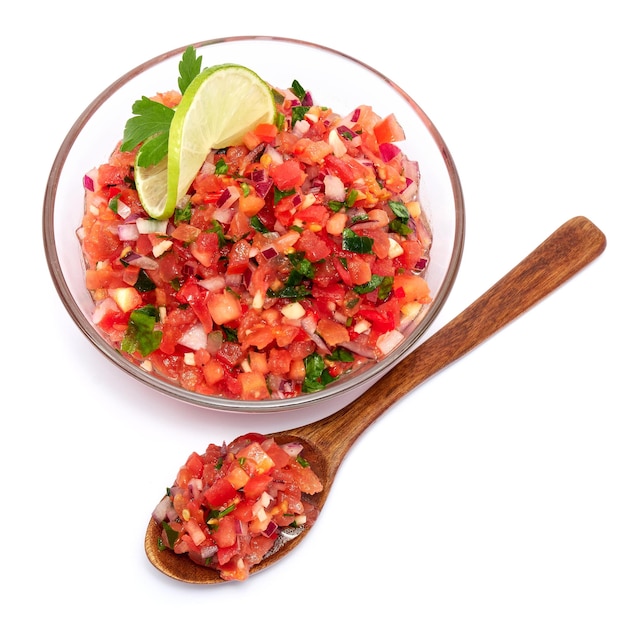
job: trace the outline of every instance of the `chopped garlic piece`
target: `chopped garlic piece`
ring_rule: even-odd
[[[289,319],[293,320],[302,318],[305,314],[305,310],[300,302],[293,302],[284,306],[281,310],[282,315]]]
[[[391,259],[396,258],[400,256],[404,253],[404,250],[400,244],[393,238],[389,236],[389,248],[388,257]]]

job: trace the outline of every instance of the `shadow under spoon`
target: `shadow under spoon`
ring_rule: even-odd
[[[348,406],[317,422],[272,434],[278,443],[297,441],[304,446],[303,453],[321,480],[325,489],[310,499],[319,509],[323,507],[339,467],[350,448],[361,434],[396,401],[410,393],[420,384],[472,350],[556,289],[600,255],[606,247],[606,237],[588,218],[580,216],[571,219],[561,226],[522,261],[467,308],[424,342]],[[145,549],[148,559],[158,570],[179,581],[197,584],[212,584],[224,582],[215,570],[195,564],[184,555],[177,555],[169,550],[159,550],[158,544],[161,528],[151,519],[145,537]],[[251,573],[256,574],[284,557],[296,547],[307,533],[307,528],[296,537],[286,542],[252,568]]]

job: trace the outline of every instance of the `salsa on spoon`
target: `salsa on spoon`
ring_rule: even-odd
[[[325,502],[337,472],[345,456],[358,437],[393,404],[420,384],[470,351],[553,291],[600,255],[606,247],[606,239],[603,233],[585,217],[575,217],[560,227],[522,261],[465,310],[428,339],[351,404],[326,418],[314,423],[269,435],[279,444],[296,442],[302,445],[302,454],[322,483],[323,489],[307,498],[319,513]],[[179,581],[197,584],[213,584],[225,582],[215,569],[197,564],[184,555],[179,555],[168,549],[161,549],[159,544],[162,528],[151,518],[145,537],[145,549],[149,560],[161,572]],[[307,526],[293,538],[283,542],[251,569],[251,574],[258,573],[287,555],[307,535]]]

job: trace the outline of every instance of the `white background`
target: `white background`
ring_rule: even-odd
[[[2,610],[12,624],[46,623],[59,618],[66,624],[282,623],[299,624],[384,623],[432,625],[626,625],[626,420],[624,348],[626,125],[624,22],[617,1],[575,2],[548,0],[513,3],[462,0],[309,3],[227,2],[109,2],[103,3],[15,3],[2,20],[1,179],[3,221],[1,339],[3,425],[0,437],[2,548]],[[251,430],[270,431],[291,425],[287,416],[238,419],[180,405],[130,381],[94,350],[75,327],[59,301],[46,266],[41,237],[41,210],[47,177],[60,144],[78,115],[112,81],[142,62],[172,48],[229,35],[281,35],[324,44],[361,59],[397,82],[420,104],[443,135],[461,174],[467,210],[465,254],[454,290],[432,331],[446,323],[569,217],[585,214],[607,234],[608,249],[596,262],[523,317],[393,408],[357,442],[341,469],[321,519],[295,554],[245,583],[194,588],[157,573],[144,556],[142,537],[152,508],[189,452]],[[379,460],[393,450],[392,467]]]

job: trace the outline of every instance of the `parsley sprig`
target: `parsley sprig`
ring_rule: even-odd
[[[145,96],[143,96],[132,105],[133,116],[126,123],[120,150],[126,152],[131,151],[142,144],[137,156],[137,165],[144,167],[158,164],[166,155],[168,150],[169,133],[175,110]],[[202,57],[197,57],[195,48],[189,46],[183,54],[179,66],[179,73],[178,84],[181,94],[185,92],[189,85],[201,71]]]

